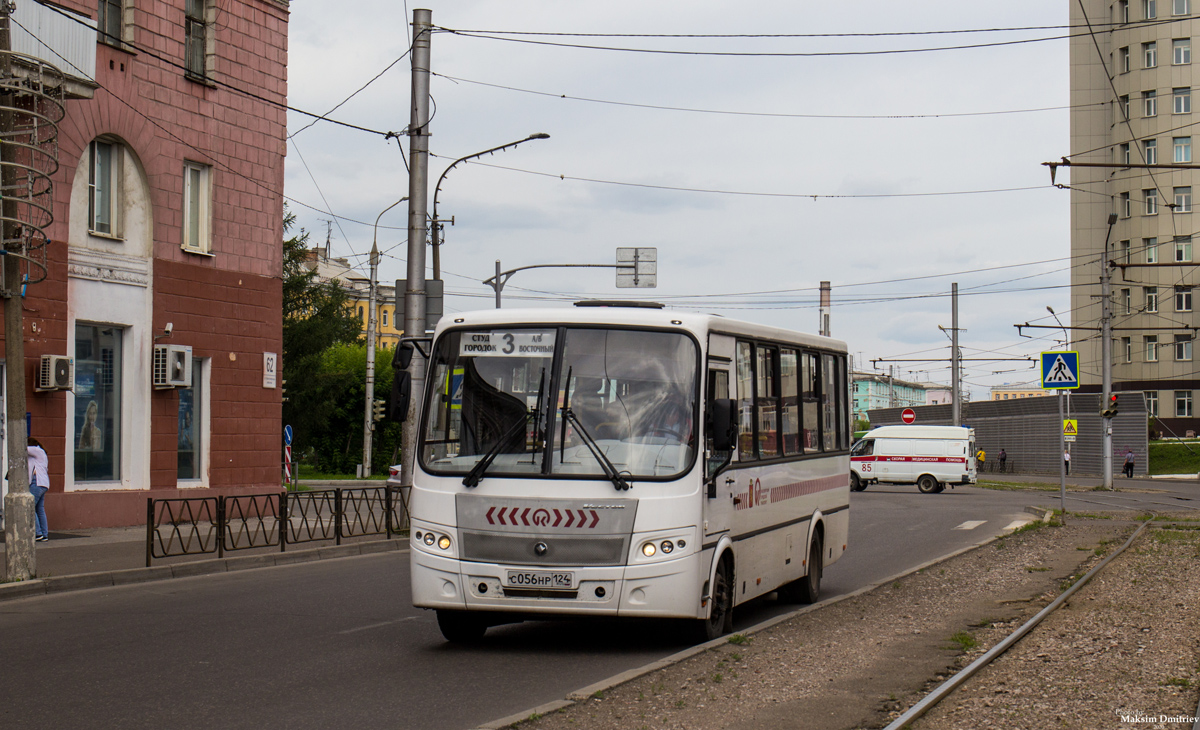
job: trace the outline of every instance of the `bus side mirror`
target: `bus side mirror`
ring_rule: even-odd
[[[735,404],[734,399],[715,399],[710,402],[708,418],[708,429],[712,442],[712,449],[716,452],[731,451],[736,441],[737,426]]]
[[[402,342],[396,349],[393,359],[393,374],[392,387],[388,402],[387,416],[392,422],[402,422],[407,418],[411,397],[411,375],[407,369],[412,359],[414,347],[410,342]]]

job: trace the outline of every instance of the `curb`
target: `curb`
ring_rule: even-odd
[[[728,643],[728,635],[697,645],[639,667],[631,669],[569,693],[565,699],[552,701],[511,715],[476,726],[474,730],[501,730],[527,720],[533,715],[545,715],[565,708],[591,697],[598,692],[610,689],[661,669],[666,668]],[[805,606],[771,618],[736,633],[743,635],[755,634],[797,617],[869,592],[903,578],[992,543],[1009,534],[1004,533],[962,548],[848,593]]]
[[[232,557],[156,566],[52,577],[0,584],[0,602],[36,595],[127,585],[146,582],[278,566],[388,552],[407,551],[407,540],[386,539],[328,547],[313,548],[280,553]]]
[[[1027,513],[1036,516],[1044,523],[1049,523],[1052,518],[1054,513],[1053,509],[1034,506],[1028,506],[1023,509]]]

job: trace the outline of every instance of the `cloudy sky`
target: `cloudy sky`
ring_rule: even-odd
[[[878,358],[934,358],[935,362],[895,362],[898,377],[949,383],[949,339],[937,326],[951,326],[950,283],[959,283],[963,357],[1021,358],[1052,347],[1053,330],[1037,341],[1019,337],[1013,323],[1051,323],[1046,307],[1069,312],[1069,192],[1053,188],[1043,163],[1068,154],[1068,6],[1043,0],[979,3],[958,0],[728,3],[697,1],[626,2],[354,0],[336,14],[310,0],[292,0],[290,25],[289,104],[372,131],[363,131],[290,113],[285,195],[300,224],[322,245],[331,219],[331,251],[365,270],[375,217],[407,192],[407,146],[378,133],[404,130],[408,122],[412,8],[427,7],[440,31],[432,37],[431,181],[457,158],[545,131],[552,137],[454,168],[440,188],[439,216],[449,218],[441,257],[449,312],[493,307],[493,291],[482,283],[500,258],[505,269],[545,263],[613,263],[618,245],[658,248],[658,288],[651,290],[616,289],[612,269],[547,269],[517,273],[504,291],[505,306],[551,306],[584,297],[651,298],[672,306],[816,332],[818,282],[833,282],[833,335],[847,341],[860,370]],[[968,362],[964,377],[974,400],[998,383],[1037,381],[1031,362]],[[383,282],[405,277],[404,203],[384,216],[379,231]]]

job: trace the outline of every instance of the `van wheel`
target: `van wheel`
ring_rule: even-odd
[[[483,617],[478,614],[464,611],[448,610],[440,609],[436,611],[439,628],[444,638],[451,643],[467,644],[476,642],[483,638],[488,626]]]
[[[851,480],[850,484],[851,490],[856,492],[863,491],[866,487],[866,482],[860,478],[857,473],[851,472]]]
[[[733,573],[731,562],[727,557],[723,557],[718,566],[710,595],[711,608],[709,617],[699,622],[698,638],[702,641],[710,641],[733,631],[732,613],[734,592]]]
[[[921,493],[930,494],[941,491],[939,482],[932,476],[927,474],[920,477],[917,483],[918,488]]]

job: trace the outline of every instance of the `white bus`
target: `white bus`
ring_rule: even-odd
[[[846,347],[841,341],[707,315],[687,314],[644,303],[585,302],[573,308],[479,311],[441,319],[430,352],[411,496],[411,575],[414,606],[436,610],[440,630],[449,642],[479,640],[489,626],[556,614],[692,619],[698,634],[711,639],[731,631],[733,606],[777,590],[783,599],[817,601],[822,571],[846,550],[849,513],[849,411]]]

